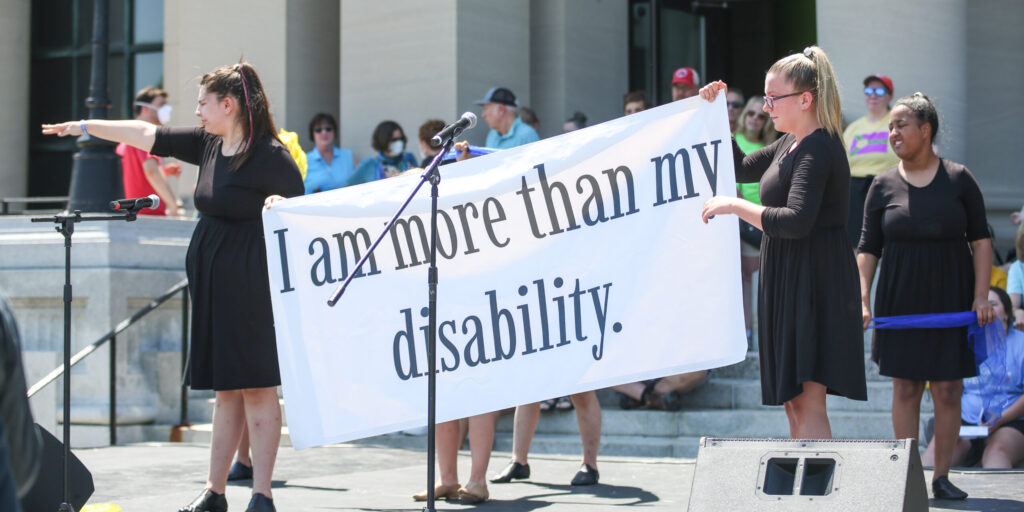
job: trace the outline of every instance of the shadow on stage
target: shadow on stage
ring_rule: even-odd
[[[271,485],[271,489],[281,489],[285,488],[310,490],[319,491],[342,492],[348,491],[348,488],[338,487],[328,487],[293,484],[288,484],[286,480],[272,480]],[[239,487],[251,487],[252,483],[251,479],[243,480],[231,481],[227,483],[228,486]]]
[[[1007,512],[1024,510],[1024,502],[1017,500],[1002,498],[975,498],[969,497],[963,502],[944,500],[929,499],[929,506],[933,508],[940,508],[944,510],[957,510],[987,512]]]
[[[583,509],[594,504],[592,497],[611,500],[601,506],[635,506],[659,501],[659,497],[648,491],[635,487],[600,484],[586,487],[576,487],[568,485],[558,485],[530,482],[530,489],[536,492],[508,500],[492,499],[485,503],[476,506],[481,507],[488,512],[527,512],[555,505],[578,505]],[[365,512],[406,512],[412,510],[421,510],[423,503],[407,508],[358,508],[340,507],[346,510],[357,510]],[[472,510],[474,506],[462,505],[457,501],[447,502],[439,500],[437,504],[437,510],[446,509],[453,505],[456,510]],[[587,497],[577,502],[572,501],[573,496]],[[527,485],[521,488],[527,489]]]

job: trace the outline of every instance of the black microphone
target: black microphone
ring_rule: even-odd
[[[447,126],[432,138],[431,142],[434,147],[439,147],[445,140],[459,136],[463,131],[474,127],[477,121],[477,116],[471,112],[465,112],[457,121]]]
[[[110,202],[110,208],[114,210],[122,210],[137,211],[143,209],[155,209],[159,207],[160,201],[159,197],[155,193],[143,198],[135,198],[115,200]]]

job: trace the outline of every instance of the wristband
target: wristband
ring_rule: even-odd
[[[81,130],[83,135],[90,136],[86,129],[85,120],[83,119],[84,120],[80,120],[80,124]]]

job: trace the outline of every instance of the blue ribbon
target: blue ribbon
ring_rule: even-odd
[[[489,154],[498,151],[497,149],[470,145],[468,149],[469,154],[477,156],[481,156]],[[456,159],[460,153],[453,149],[448,152],[444,157],[445,160]]]
[[[874,318],[869,328],[884,329],[951,328],[968,327],[968,345],[972,352],[980,374],[975,380],[981,389],[1006,381],[1007,373],[1005,360],[1006,354],[1006,333],[999,321],[994,321],[984,326],[979,325],[975,311],[966,312],[908,315]],[[1000,404],[994,404],[983,392],[983,408],[987,418],[998,419],[1001,415]]]

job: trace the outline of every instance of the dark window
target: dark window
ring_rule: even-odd
[[[85,118],[88,113],[84,102],[89,97],[93,0],[49,0],[32,3],[32,57],[30,77],[30,134],[28,192],[30,196],[66,196],[69,190],[72,156],[78,149],[74,138],[42,137],[38,128],[41,123]],[[109,0],[108,95],[110,102],[107,119],[131,118],[134,92],[148,85],[163,87],[163,0]]]
[[[655,106],[671,101],[671,77],[675,69],[686,66],[697,69],[701,85],[720,78],[741,91],[748,97],[762,94],[765,72],[775,60],[816,42],[816,8],[814,0],[630,0],[629,7],[629,76],[630,90],[645,90]]]

